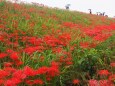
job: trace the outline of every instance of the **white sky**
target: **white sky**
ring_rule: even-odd
[[[92,9],[92,13],[95,14],[97,13],[95,12],[107,12],[105,14],[109,16],[110,17],[114,17],[115,15],[115,0],[22,0],[20,1],[31,2],[35,2],[46,5],[50,7],[56,7],[65,9],[65,5],[67,4],[71,4],[70,9],[71,10],[75,10],[83,12],[85,12],[89,13],[88,9]]]

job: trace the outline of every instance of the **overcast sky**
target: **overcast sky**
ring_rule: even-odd
[[[71,4],[70,9],[71,10],[75,10],[83,12],[87,12],[88,13],[89,12],[88,9],[92,9],[92,11],[95,15],[97,11],[98,12],[107,12],[105,14],[109,16],[110,17],[114,17],[115,15],[115,0],[20,0],[22,1],[31,2],[35,2],[46,5],[52,7],[56,7],[65,9],[65,5],[67,4]]]

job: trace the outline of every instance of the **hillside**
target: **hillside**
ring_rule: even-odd
[[[64,10],[56,8],[51,8],[43,6],[37,6],[33,4],[28,4],[20,3],[20,4],[2,1],[0,3],[0,86],[109,86],[115,86],[115,19],[109,18],[102,16],[93,15],[75,11]]]

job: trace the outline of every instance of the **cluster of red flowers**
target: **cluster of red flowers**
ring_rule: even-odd
[[[5,68],[1,70],[0,71],[0,85],[4,85],[3,84],[6,86],[16,86],[21,83],[24,82],[26,82],[26,84],[31,85],[38,84],[42,85],[40,84],[44,84],[44,81],[42,79],[41,80],[39,76],[41,75],[45,75],[49,82],[49,78],[50,80],[54,78],[52,77],[58,76],[60,73],[59,69],[57,68],[59,68],[57,63],[56,62],[52,62],[51,67],[41,67],[37,69],[32,69],[31,67],[27,66],[26,66],[22,69],[18,69],[12,68],[12,64],[10,63],[5,63]],[[33,78],[36,77],[38,78]]]
[[[84,32],[85,34],[93,38],[94,40],[102,42],[109,38],[112,34],[112,31],[115,30],[114,26],[115,28],[115,24],[111,23],[113,24],[107,25],[103,25],[97,26],[92,29],[85,29]]]
[[[89,79],[89,86],[114,86],[114,85],[111,81],[107,80],[98,80],[100,81],[91,79],[90,81]]]
[[[101,76],[105,76],[109,78],[105,79],[97,80],[93,79],[89,80],[89,86],[114,86],[115,75],[110,73],[108,70],[99,70],[97,74],[101,77]]]

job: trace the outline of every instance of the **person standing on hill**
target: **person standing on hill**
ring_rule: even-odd
[[[103,12],[102,15],[105,16],[105,12]]]
[[[71,4],[68,4],[65,6],[67,10],[69,9],[70,5]]]
[[[88,9],[90,14],[92,14],[92,10],[90,9]]]
[[[97,14],[98,16],[100,12],[96,12]]]

